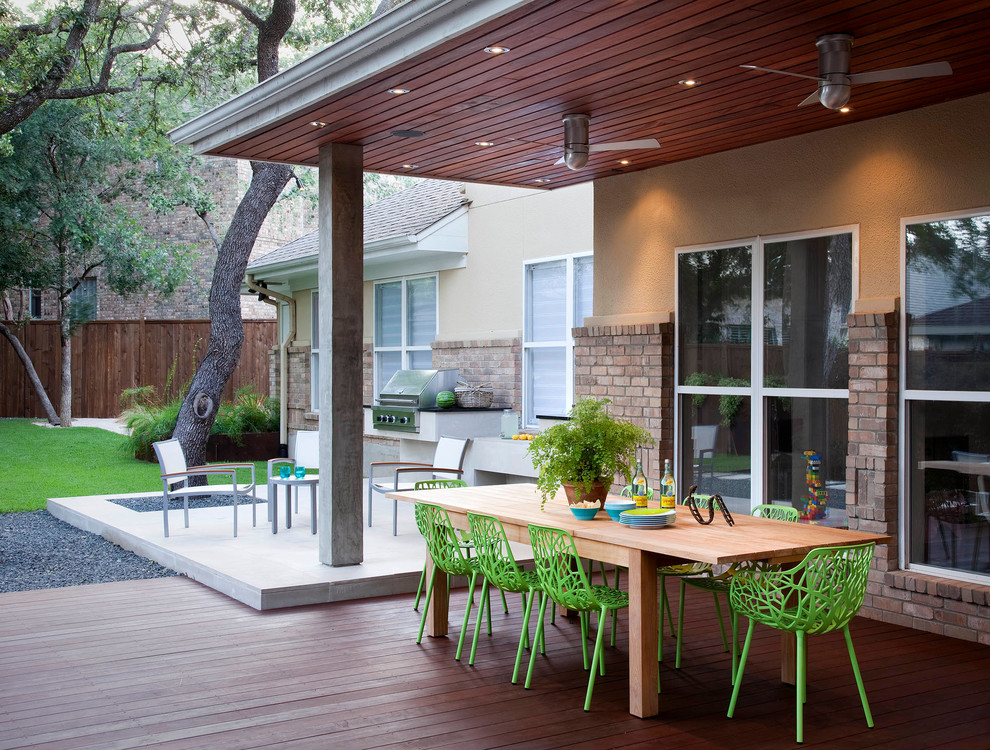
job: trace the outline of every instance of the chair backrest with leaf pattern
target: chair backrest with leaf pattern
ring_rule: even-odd
[[[471,575],[471,566],[460,545],[447,511],[436,505],[424,503],[415,503],[414,510],[417,527],[426,541],[429,554],[437,568],[450,575]]]
[[[561,529],[530,524],[529,532],[536,569],[542,588],[551,599],[559,605],[579,611],[599,610],[602,605],[596,597],[587,578],[572,538],[568,532]]]

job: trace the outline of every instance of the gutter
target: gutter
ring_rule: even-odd
[[[294,298],[260,286],[255,281],[254,274],[248,274],[246,278],[246,286],[253,291],[263,296],[284,302],[288,305],[289,315],[289,332],[285,339],[280,346],[279,360],[280,386],[279,400],[280,410],[280,457],[288,457],[288,444],[287,423],[288,419],[287,408],[288,382],[288,349],[296,336],[296,304]],[[276,305],[274,301],[266,299],[271,304]]]

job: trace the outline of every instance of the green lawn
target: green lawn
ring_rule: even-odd
[[[141,462],[123,453],[124,436],[97,428],[77,427],[66,429],[53,429],[34,425],[27,419],[2,419],[0,423],[0,443],[4,448],[4,462],[0,474],[0,512],[32,511],[46,508],[47,498],[105,494],[161,491],[160,471],[157,463]],[[266,480],[266,462],[256,462],[256,480],[263,484]],[[238,474],[239,481],[248,481],[248,472],[242,469]],[[222,478],[213,478],[211,482],[224,483]]]

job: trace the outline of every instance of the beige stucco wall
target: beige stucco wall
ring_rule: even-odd
[[[906,217],[990,206],[990,94],[975,97],[666,166],[596,181],[594,198],[595,282],[595,320],[674,310],[673,256],[676,247],[848,225],[859,225],[859,307],[884,306],[882,299],[900,296],[900,219]]]
[[[589,184],[549,191],[467,184],[464,191],[470,201],[468,239],[469,250],[466,268],[438,272],[439,296],[438,341],[484,340],[518,337],[521,333],[523,261],[592,251],[593,187]],[[371,344],[373,331],[373,281],[365,282],[364,307],[364,339]]]

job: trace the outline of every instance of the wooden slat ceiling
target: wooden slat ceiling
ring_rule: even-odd
[[[228,144],[215,154],[315,166],[319,144],[331,142],[362,144],[366,171],[533,187],[559,187],[850,123],[990,91],[990,2],[898,0],[747,0],[558,0],[535,2],[374,77],[272,127]],[[948,60],[953,76],[854,86],[848,115],[817,106],[796,107],[815,87],[814,81],[743,70],[739,64],[753,64],[817,76],[816,37],[837,31],[854,34],[851,73]],[[563,154],[563,114],[584,113],[591,116],[590,143],[657,137],[661,149],[597,153],[580,172],[553,163]],[[512,49],[505,55],[485,54],[484,47],[497,44]],[[421,130],[423,137],[404,138],[391,135],[393,130]],[[386,93],[393,86],[411,89],[405,96]],[[693,89],[678,85],[684,78],[701,81]],[[474,145],[481,140],[495,143],[487,148]]]

